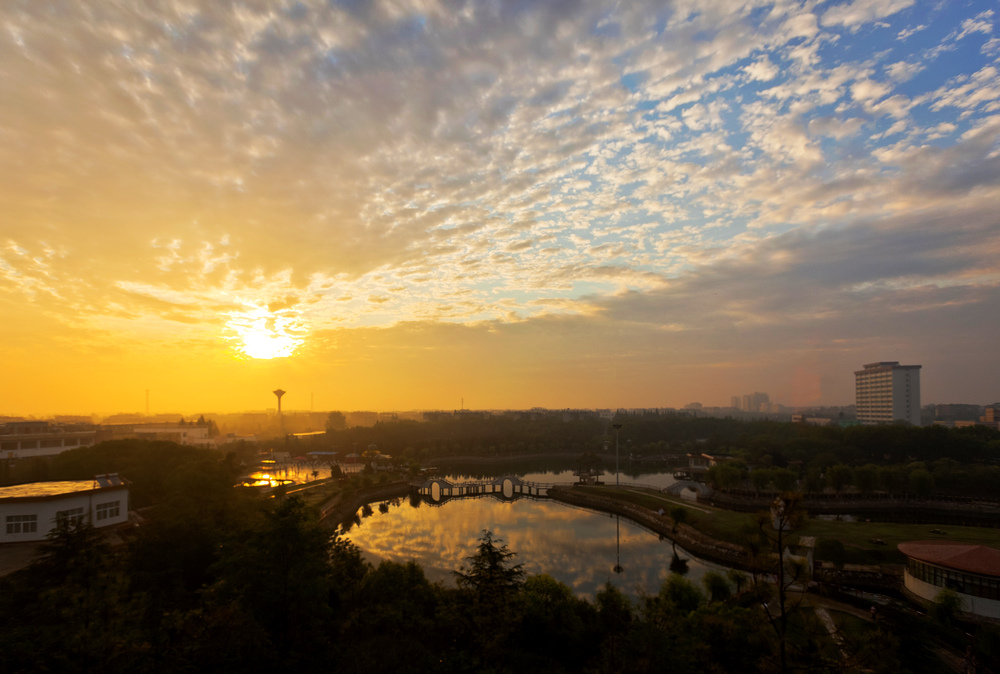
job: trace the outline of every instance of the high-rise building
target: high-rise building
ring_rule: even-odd
[[[864,369],[856,372],[856,407],[857,419],[861,424],[868,425],[891,423],[897,420],[904,420],[914,425],[920,425],[920,365],[909,365],[901,366],[898,361],[865,364]]]

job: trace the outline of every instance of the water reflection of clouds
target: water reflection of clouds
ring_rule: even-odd
[[[552,501],[522,499],[512,502],[502,502],[492,498],[452,499],[437,507],[413,507],[406,501],[384,513],[375,512],[347,534],[373,561],[384,559],[400,562],[415,560],[422,565],[431,580],[453,582],[451,571],[459,569],[473,552],[483,529],[489,529],[519,555],[517,559],[530,574],[547,573],[573,588],[581,596],[592,596],[608,580],[633,595],[643,592],[655,593],[668,574],[671,555],[670,543],[624,519],[620,521],[621,575],[613,572],[616,561],[616,521],[613,516],[571,507]],[[691,558],[688,577],[697,583],[710,566]]]

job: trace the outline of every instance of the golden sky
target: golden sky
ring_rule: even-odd
[[[728,405],[731,396],[760,390],[786,405],[853,403],[853,371],[874,360],[922,364],[923,402],[1000,401],[1000,292],[1000,49],[995,2],[673,0],[661,3],[428,1],[300,2],[179,0],[62,3],[36,0],[0,4],[0,344],[3,348],[0,416],[143,411],[148,388],[153,412],[222,412],[273,407],[273,389],[286,389],[285,409],[424,409],[483,408]]]

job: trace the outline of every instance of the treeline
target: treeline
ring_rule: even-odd
[[[623,424],[618,436],[621,452],[638,454],[737,453],[751,463],[787,467],[789,463],[818,461],[830,465],[839,463],[855,466],[871,463],[881,465],[948,459],[961,463],[1000,461],[1000,432],[981,426],[952,429],[940,426],[920,427],[898,425],[880,426],[823,427],[768,421],[743,421],[734,419],[694,417],[679,413],[620,417],[616,420]],[[426,456],[471,455],[508,455],[565,452],[600,451],[607,440],[613,450],[614,432],[609,421],[591,417],[566,421],[552,414],[529,419],[500,416],[484,418],[454,417],[425,422],[401,421],[337,430],[330,428],[325,435],[312,441],[346,453],[363,450],[374,443],[383,453],[400,454],[408,450]]]
[[[705,480],[715,488],[727,490],[740,489],[751,489],[757,492],[778,492],[796,490],[811,493],[830,491],[838,494],[848,492],[865,495],[877,492],[923,496],[935,494],[996,498],[1000,491],[1000,466],[976,464],[962,464],[952,459],[946,458],[931,462],[918,461],[891,465],[866,464],[859,466],[816,460],[792,468],[765,466],[749,467],[745,461],[737,460],[710,467]]]
[[[900,425],[878,426],[824,427],[779,422],[693,417],[681,413],[620,417],[619,445],[626,467],[628,456],[707,454],[734,456],[736,462],[713,470],[709,479],[720,489],[752,488],[758,491],[796,489],[814,491],[851,489],[864,493],[873,491],[986,495],[1000,492],[1000,432],[981,426],[952,429],[940,426],[918,427]],[[554,414],[532,419],[455,417],[421,423],[409,421],[377,424],[373,427],[332,430],[313,442],[346,454],[356,450],[360,454],[371,446],[399,460],[426,465],[438,458],[456,456],[508,457],[512,456],[603,452],[606,441],[613,452],[615,434],[608,421],[594,418],[565,420]]]
[[[511,456],[531,454],[596,451],[607,436],[607,423],[597,418],[576,420],[565,422],[559,417],[546,415],[536,419],[522,419],[504,416],[481,418],[460,416],[423,422],[408,420],[378,423],[370,427],[354,427],[340,430],[328,429],[325,437],[312,440],[316,444],[330,446],[343,455],[353,452],[360,453],[375,444],[380,452],[396,456],[431,458],[441,456]]]
[[[232,488],[233,457],[164,443],[127,442],[69,451],[52,470],[71,479],[95,472],[121,471],[154,505],[121,545],[111,548],[100,533],[87,526],[60,527],[32,566],[0,579],[0,672],[264,672],[287,671],[380,672],[390,671],[503,672],[676,672],[779,671],[783,649],[788,670],[843,671],[845,666],[874,671],[936,671],[939,665],[927,646],[932,628],[901,615],[898,623],[877,630],[845,626],[843,649],[837,648],[808,610],[792,612],[788,629],[778,631],[766,604],[775,602],[770,585],[751,582],[745,575],[708,573],[701,587],[673,574],[655,595],[631,599],[609,584],[591,600],[576,597],[569,587],[545,575],[527,576],[504,544],[486,532],[451,586],[430,583],[417,563],[369,565],[356,547],[320,525],[315,512],[294,497],[262,498],[252,491]],[[987,655],[996,644],[989,640],[980,646]]]
[[[356,672],[683,672],[780,671],[779,640],[785,643],[786,670],[843,671],[845,666],[880,672],[934,672],[939,664],[925,642],[929,627],[909,624],[906,630],[845,628],[843,648],[837,649],[808,609],[795,613],[782,640],[764,606],[772,599],[766,585],[751,585],[745,576],[709,573],[702,588],[675,574],[666,580],[657,594],[633,600],[609,583],[591,600],[576,597],[569,587],[546,575],[526,576],[505,544],[486,532],[456,575],[455,587],[430,583],[416,562],[368,564],[354,545],[325,531],[298,499],[292,497],[248,502],[233,498],[209,508],[198,499],[161,510],[122,548],[110,549],[89,526],[62,528],[50,540],[41,559],[27,569],[0,580],[0,672],[242,672],[309,671]]]

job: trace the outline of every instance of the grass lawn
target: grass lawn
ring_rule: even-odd
[[[687,511],[687,524],[717,539],[742,545],[745,529],[754,526],[751,515],[716,508],[688,500],[654,491],[628,488],[603,487],[586,487],[587,492],[627,501],[652,510],[663,508],[666,512],[678,505],[685,507]]]
[[[944,540],[954,542],[978,544],[1000,548],[1000,528],[988,528],[927,524],[905,524],[878,522],[855,522],[808,519],[804,526],[792,533],[789,540],[794,543],[802,536],[840,540],[846,548],[849,563],[870,564],[905,563],[905,558],[896,547],[899,542],[917,540]],[[654,510],[661,508],[668,512],[671,507],[681,505],[687,509],[687,523],[714,538],[738,544],[743,544],[746,529],[755,527],[751,514],[724,510],[649,490],[603,486],[585,488],[588,492],[624,500]],[[933,534],[930,529],[944,530],[946,534]],[[886,545],[873,544],[872,539],[881,539]]]
[[[287,492],[289,495],[293,495],[301,499],[306,505],[313,506],[321,506],[342,490],[343,486],[337,479],[328,479],[308,483],[305,485],[297,485]]]
[[[874,564],[885,563],[905,563],[905,558],[897,549],[897,543],[916,540],[940,540],[959,543],[971,543],[1000,548],[1000,529],[990,528],[927,524],[907,524],[876,522],[842,522],[811,519],[797,534],[817,537],[817,542],[823,538],[840,540],[848,551],[849,562]],[[872,539],[881,539],[886,545],[873,544]],[[930,533],[932,529],[943,530],[945,534]]]

